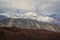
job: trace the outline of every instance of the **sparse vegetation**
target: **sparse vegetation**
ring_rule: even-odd
[[[60,33],[51,31],[44,30],[34,29],[27,29],[23,28],[22,30],[22,28],[10,27],[0,27],[0,40],[60,40]]]

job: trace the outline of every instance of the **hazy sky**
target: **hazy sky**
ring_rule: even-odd
[[[36,10],[37,7],[39,11],[43,14],[49,14],[56,13],[60,13],[60,0],[0,0],[0,11],[2,7],[3,8],[13,8],[26,10],[32,10],[30,11],[35,10]]]

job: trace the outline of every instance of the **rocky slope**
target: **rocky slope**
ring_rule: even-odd
[[[60,33],[58,32],[49,31],[45,30],[33,29],[23,29],[25,28],[21,29],[23,28],[10,27],[0,27],[0,40],[60,40]]]
[[[20,28],[33,29],[42,29],[54,31],[60,32],[60,25],[59,24],[55,24],[43,22],[38,21],[30,19],[20,19],[8,18],[9,19],[0,20],[0,26],[2,27],[6,26],[4,27],[16,27]]]

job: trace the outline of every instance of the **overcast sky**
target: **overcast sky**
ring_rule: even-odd
[[[56,13],[60,14],[60,0],[0,0],[0,11],[2,7],[3,8],[13,8],[26,10],[32,10],[30,11],[36,10],[37,7],[41,13],[44,14],[51,14]]]

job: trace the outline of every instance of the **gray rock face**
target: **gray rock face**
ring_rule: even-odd
[[[49,23],[41,22],[35,20],[29,19],[19,19],[7,18],[8,19],[0,20],[0,26],[3,27],[17,27],[21,28],[34,29],[39,29],[48,30],[60,32],[60,28],[59,24],[53,24]]]
[[[57,14],[50,15],[50,17],[55,18],[55,19],[60,20],[60,14],[56,13]]]
[[[0,20],[2,20],[6,18],[9,18],[3,15],[0,15]]]

